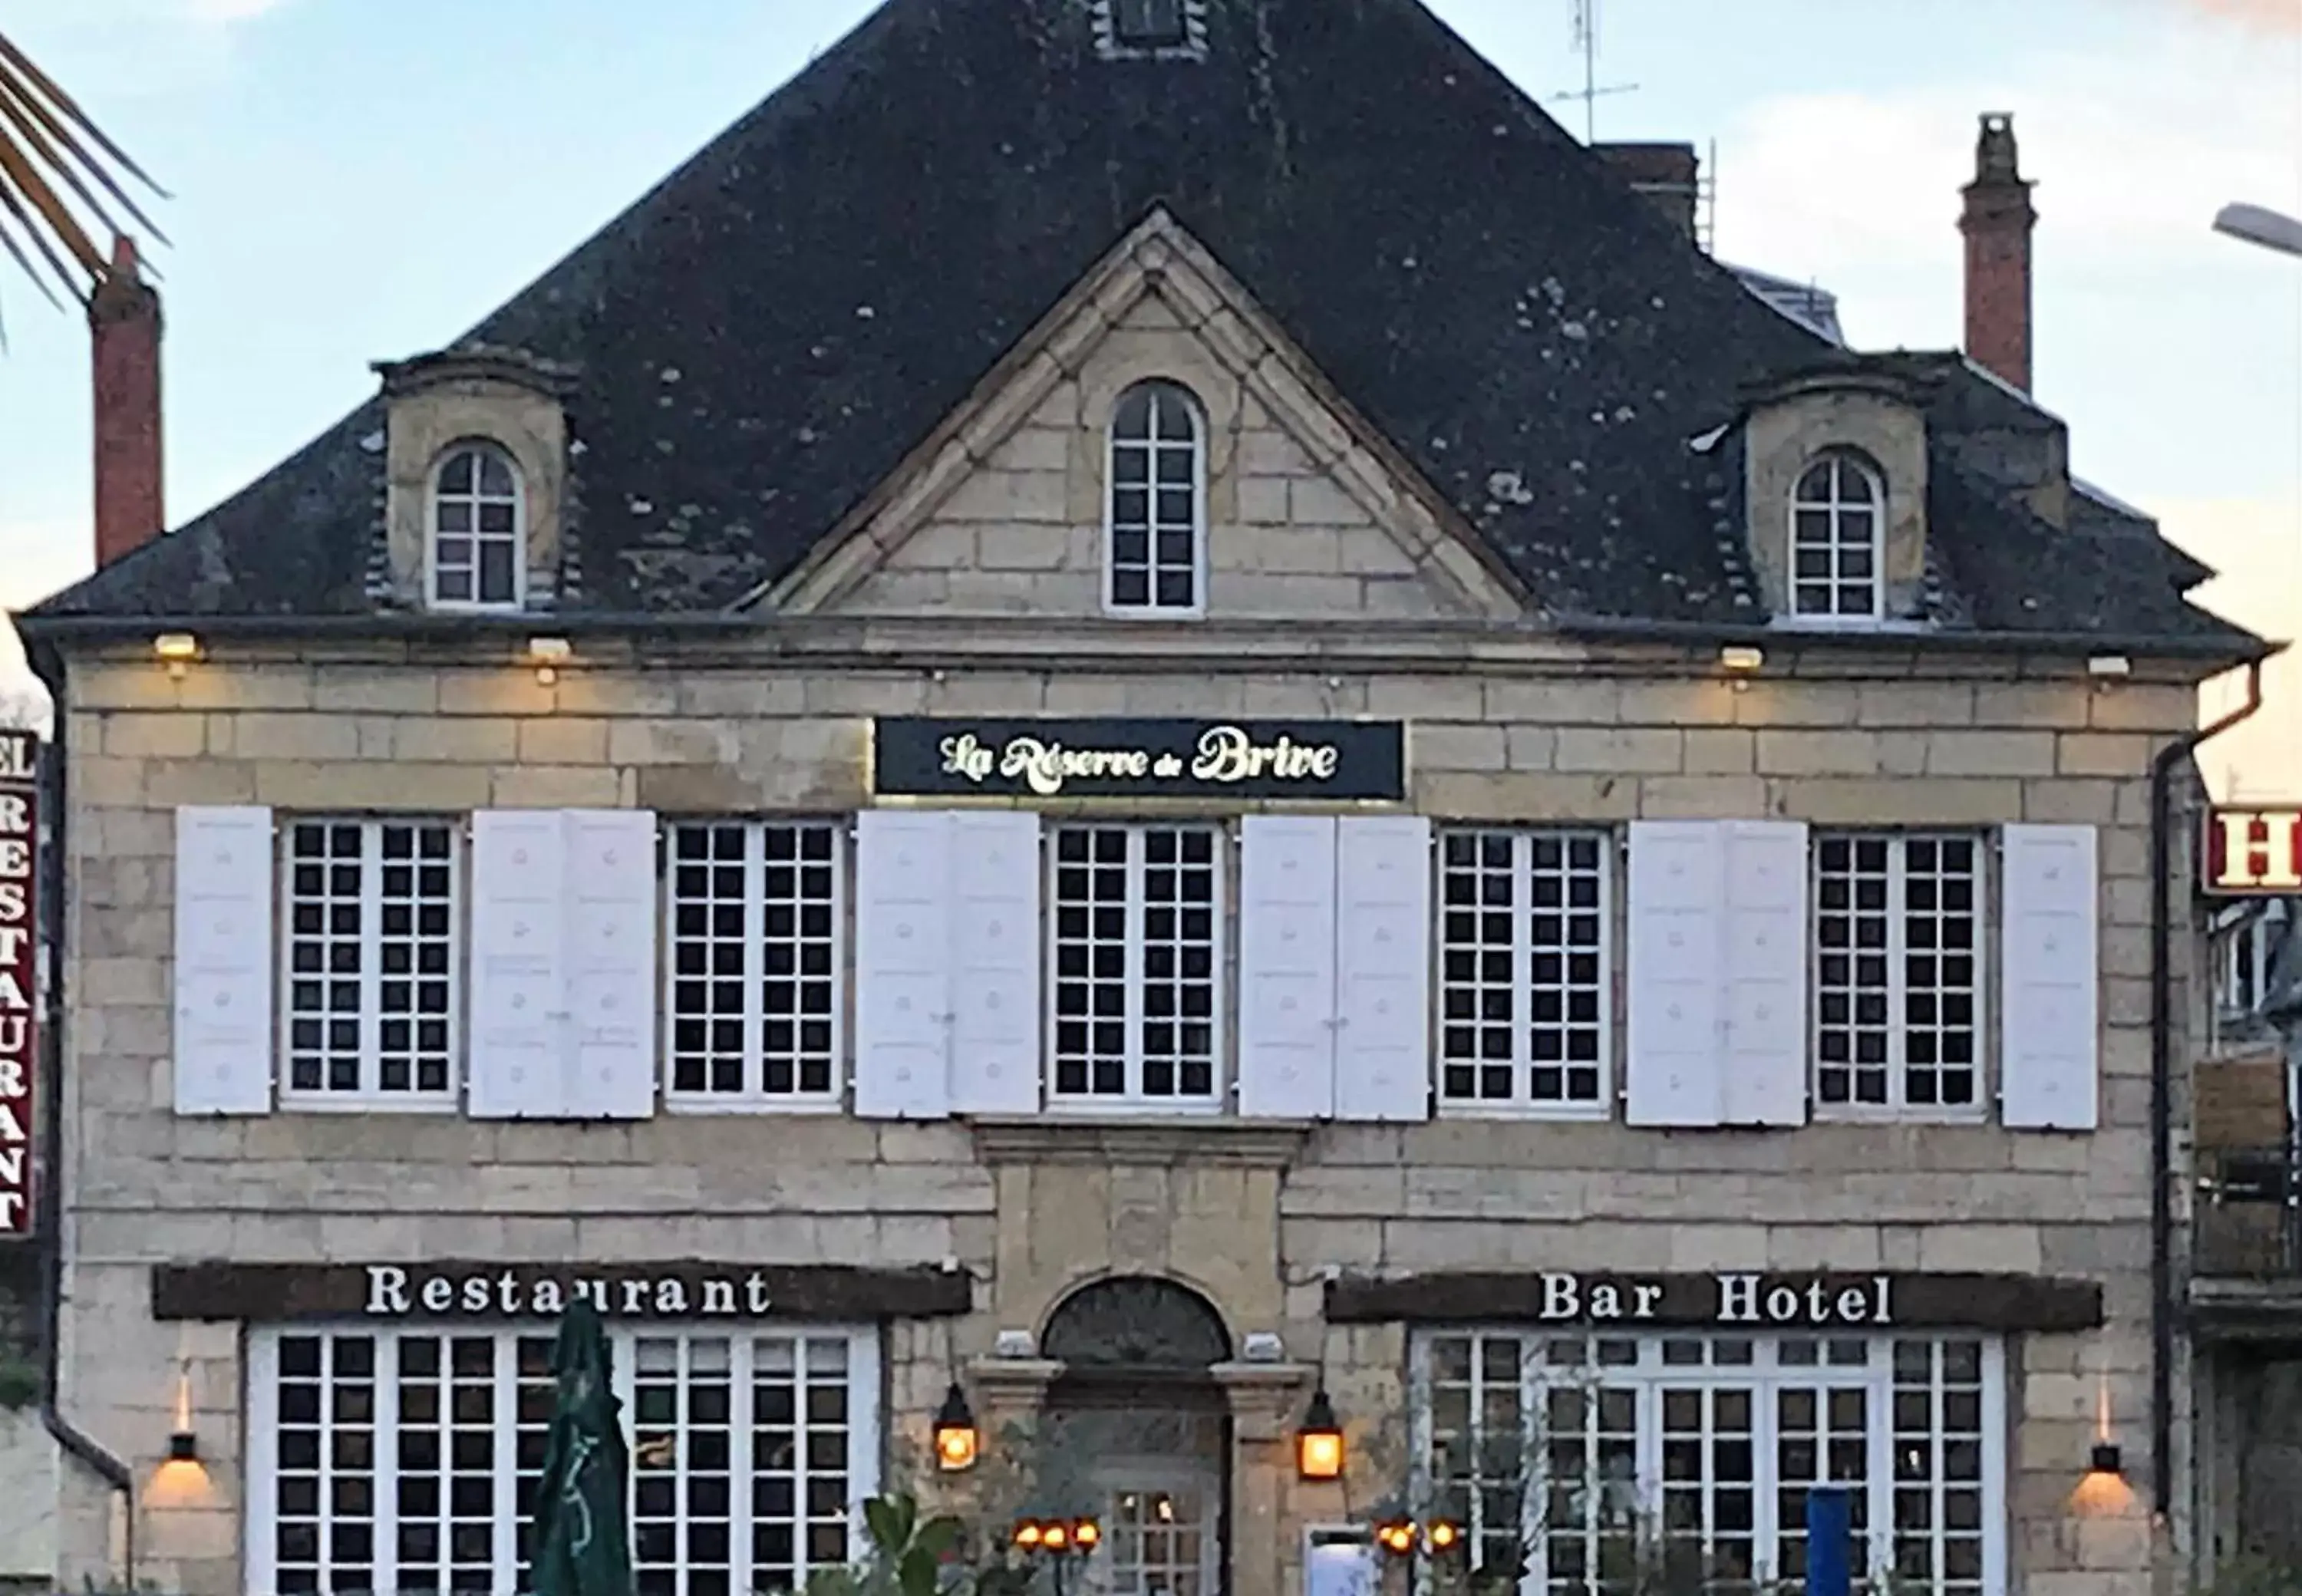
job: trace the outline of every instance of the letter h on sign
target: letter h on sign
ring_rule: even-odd
[[[2217,809],[2209,815],[2203,835],[2202,889],[2211,895],[2270,895],[2302,891],[2302,807],[2281,809]]]

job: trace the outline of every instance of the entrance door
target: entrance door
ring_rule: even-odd
[[[1101,1574],[1105,1596],[1216,1596],[1220,1589],[1220,1472],[1209,1469],[1134,1466],[1115,1463],[1103,1471],[1105,1539]]]

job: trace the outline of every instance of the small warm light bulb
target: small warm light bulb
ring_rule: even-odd
[[[1051,1550],[1061,1550],[1067,1544],[1068,1533],[1065,1526],[1058,1523],[1045,1526],[1042,1538],[1043,1543]]]
[[[1041,1542],[1043,1532],[1040,1525],[1035,1522],[1024,1521],[1016,1526],[1012,1535],[1014,1544],[1026,1550],[1036,1548]]]
[[[1322,1382],[1310,1399],[1297,1433],[1297,1457],[1298,1476],[1306,1481],[1324,1482],[1337,1480],[1343,1474],[1345,1460],[1344,1437],[1329,1393]]]
[[[558,679],[559,668],[572,658],[572,644],[567,638],[556,636],[537,636],[528,639],[526,651],[528,660],[534,668],[539,685],[553,685]]]
[[[1434,1550],[1444,1550],[1453,1546],[1458,1541],[1459,1533],[1455,1524],[1440,1520],[1430,1526],[1428,1533],[1430,1543]]]
[[[1078,1543],[1083,1550],[1092,1550],[1099,1541],[1099,1526],[1094,1519],[1084,1519],[1078,1524],[1075,1533]]]
[[[961,1472],[973,1467],[979,1457],[980,1434],[962,1387],[954,1381],[950,1386],[934,1424],[933,1440],[938,1467],[945,1472]]]
[[[172,679],[183,679],[189,664],[199,658],[199,641],[192,633],[163,633],[154,639],[155,654],[164,665]]]

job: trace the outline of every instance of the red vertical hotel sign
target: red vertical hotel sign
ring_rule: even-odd
[[[40,740],[29,731],[0,729],[0,1241],[29,1236],[33,1226],[33,1129],[36,1123],[33,1084],[38,1072],[37,1029],[38,987],[37,893],[39,822],[38,774]]]

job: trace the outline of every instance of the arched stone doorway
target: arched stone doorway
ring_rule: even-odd
[[[1051,1487],[1069,1491],[1078,1499],[1065,1510],[1094,1513],[1105,1526],[1104,1550],[1092,1565],[1092,1585],[1105,1596],[1221,1596],[1229,1559],[1232,1419],[1226,1394],[1212,1372],[1233,1357],[1232,1337],[1219,1311],[1202,1295],[1172,1280],[1131,1274],[1090,1281],[1062,1298],[1046,1322],[1038,1350],[1061,1369],[1046,1391],[1039,1430],[1043,1471]]]

